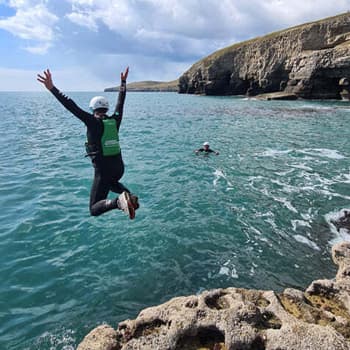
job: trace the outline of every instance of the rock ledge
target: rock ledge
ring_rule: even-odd
[[[107,325],[99,326],[89,333],[78,347],[78,350],[120,350],[143,349],[172,350],[203,350],[207,349],[216,350],[269,350],[298,349],[318,350],[322,349],[333,350],[350,350],[350,242],[343,242],[334,246],[332,250],[333,262],[338,265],[338,273],[333,280],[316,280],[304,291],[288,288],[279,294],[272,291],[252,290],[237,288],[218,289],[204,292],[199,295],[174,298],[164,304],[142,310],[135,320],[129,320],[119,323],[117,330]]]

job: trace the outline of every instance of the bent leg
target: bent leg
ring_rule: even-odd
[[[91,190],[90,197],[90,214],[93,216],[98,216],[110,210],[118,208],[117,199],[109,200],[107,199],[108,193],[110,189],[110,184],[103,177],[97,169],[95,169],[95,174]]]
[[[130,190],[121,183],[119,182],[117,182],[113,184],[110,189],[112,192],[120,194],[125,191],[129,193],[131,193]]]

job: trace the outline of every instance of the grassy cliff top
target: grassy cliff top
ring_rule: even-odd
[[[345,17],[350,17],[350,11],[345,13],[334,16],[311,22],[309,22],[299,25],[267,34],[263,36],[256,37],[242,42],[239,42],[224,48],[218,50],[199,61],[205,64],[211,61],[215,60],[219,57],[235,49],[254,43],[258,43],[259,41],[263,41],[291,31],[298,30],[306,29],[308,27],[316,24],[320,24],[324,23]]]
[[[129,83],[127,85],[127,90],[130,91],[165,91],[163,92],[172,91],[178,92],[178,80],[174,80],[169,82],[151,81],[145,81]],[[120,87],[114,87],[112,88],[108,88],[104,90],[106,91],[118,91]]]

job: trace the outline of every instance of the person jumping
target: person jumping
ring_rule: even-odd
[[[92,114],[81,109],[73,100],[66,96],[54,86],[50,69],[44,70],[43,75],[37,74],[37,80],[45,86],[56,98],[64,107],[83,122],[87,128],[87,139],[86,146],[87,154],[91,159],[94,169],[94,177],[90,195],[90,215],[97,216],[113,209],[119,209],[125,212],[131,220],[135,218],[135,211],[139,208],[138,199],[119,181],[122,177],[124,172],[124,165],[119,140],[119,130],[123,115],[123,110],[126,93],[126,81],[128,76],[129,68],[128,66],[123,74],[121,72],[121,81],[118,99],[114,113],[110,116],[107,115],[109,104],[107,99],[101,96],[96,96],[92,98],[89,104]],[[120,194],[119,196],[111,200],[107,199],[109,191]]]

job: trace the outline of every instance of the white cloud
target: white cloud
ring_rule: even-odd
[[[236,10],[238,14],[239,25],[236,29],[242,34],[246,31],[251,34],[253,29],[258,29],[258,32],[253,32],[254,36],[268,33],[277,29],[282,29],[331,16],[333,16],[350,10],[350,0],[340,0],[336,2],[332,2],[327,0],[320,0],[316,3],[312,0],[266,0],[262,1],[256,0],[252,0],[249,2],[236,2]],[[231,2],[228,0],[225,2]]]
[[[45,42],[38,44],[34,46],[30,46],[24,47],[25,50],[31,53],[36,54],[42,55],[46,54],[46,53],[51,46],[51,43]]]
[[[174,52],[182,47],[186,50],[192,47],[202,53],[210,54],[210,50],[220,49],[215,44],[229,45],[239,41],[244,40],[280,29],[344,12],[350,8],[350,0],[340,0],[335,3],[323,0],[318,1],[316,6],[314,0],[255,0],[245,1],[223,0],[219,1],[215,0],[121,0],[117,1],[109,0],[67,0],[72,6],[72,12],[66,16],[76,24],[89,28],[95,32],[103,24],[113,32],[130,41],[130,45],[136,44],[145,51],[152,50],[156,53]]]
[[[317,19],[349,10],[350,0],[340,0],[335,3],[323,0],[319,0],[316,6],[314,0],[255,0],[245,1],[223,0],[219,1],[215,0],[121,0],[117,1],[111,0],[67,0],[72,6],[72,11],[69,15],[73,20],[75,16],[87,19],[87,22],[93,21],[103,23],[111,30],[120,33],[134,34],[141,30],[152,32],[167,33],[195,38],[219,38],[249,35],[249,27],[252,29],[263,23],[268,32],[273,24],[291,25],[300,24],[305,21]],[[85,24],[80,20],[81,25]]]
[[[0,19],[0,28],[4,29],[10,32],[14,35],[22,39],[37,41],[41,43],[35,47],[29,47],[28,50],[34,52],[42,53],[48,49],[54,39],[54,32],[52,28],[54,24],[58,21],[58,17],[54,14],[48,11],[45,5],[42,1],[18,0],[11,0],[8,5],[16,10],[16,15],[4,19]]]
[[[120,1],[106,0],[65,0],[72,5],[71,12],[65,16],[74,23],[87,28],[95,32],[99,25],[103,24],[112,31],[119,33],[128,38],[140,25],[142,20],[139,15],[140,8],[134,7],[134,3],[139,4],[140,0],[135,1],[118,0]],[[140,2],[145,2],[144,0]]]
[[[95,19],[89,14],[86,14],[78,12],[75,12],[68,14],[66,17],[72,22],[83,27],[86,27],[92,31],[97,32],[98,30],[98,26]]]
[[[97,35],[94,40],[100,40],[99,48],[104,49],[101,45],[103,38],[101,34],[103,29],[107,28],[132,46],[139,47],[139,51],[159,53],[179,53],[182,47],[187,57],[191,50],[198,50],[196,55],[209,54],[213,50],[219,49],[221,45],[227,45],[290,26],[344,12],[350,9],[350,0],[339,0],[335,3],[323,0],[319,0],[316,7],[314,0],[252,0],[248,1],[220,0],[158,0],[65,0],[65,12],[60,12],[54,0],[10,0],[8,4],[16,10],[16,14],[10,18],[0,19],[0,27],[23,39],[39,41],[41,45],[31,45],[31,52],[45,52],[59,35],[66,36],[71,34],[71,28],[66,30],[63,19],[68,19],[72,24],[89,30]],[[121,47],[116,44],[116,49]],[[55,14],[53,9],[56,5]]]
[[[223,47],[277,30],[345,12],[350,10],[350,0],[338,0],[334,2],[327,0],[319,0],[316,5],[314,0],[189,0],[18,0],[0,1],[15,10],[15,14],[5,18],[0,16],[0,29],[5,29],[21,40],[17,45],[34,54],[42,54],[46,62],[59,62],[61,67],[76,65],[85,67],[79,69],[79,78],[84,79],[84,83],[67,77],[66,89],[82,89],[86,83],[86,89],[99,89],[112,84],[109,78],[116,67],[131,64],[131,80],[173,80],[199,59]],[[55,44],[55,50],[48,50]]]
[[[134,1],[120,0],[118,2],[111,0],[87,1],[89,0],[66,0],[72,4],[72,12],[67,16],[70,18],[77,16],[84,18],[93,19],[95,23],[99,22],[104,24],[111,30],[123,34],[127,33],[133,35],[141,30],[153,32],[160,32],[189,37],[195,37],[199,36],[204,37],[209,34],[213,36],[217,35],[218,31],[222,26],[222,21],[215,21],[225,10],[223,6],[212,0],[203,1],[195,0],[178,1],[168,0],[138,0]],[[211,24],[215,24],[214,28]]]

